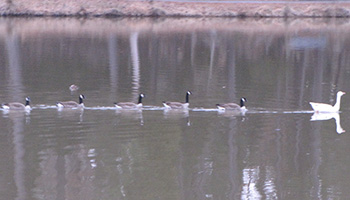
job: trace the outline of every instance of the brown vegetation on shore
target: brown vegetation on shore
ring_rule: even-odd
[[[228,3],[223,1],[218,3],[196,2],[171,2],[153,1],[101,0],[60,0],[54,1],[32,0],[2,0],[0,3],[0,15],[5,16],[96,16],[149,16],[168,16],[199,17],[350,17],[350,2],[336,2],[320,3],[293,1],[278,2],[263,1],[260,3],[246,2]]]

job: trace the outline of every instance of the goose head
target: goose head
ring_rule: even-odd
[[[82,104],[83,103],[83,99],[85,99],[85,97],[82,93],[79,97],[79,104]]]
[[[245,107],[245,102],[247,102],[247,99],[244,97],[242,97],[240,101],[240,104],[241,108]]]
[[[29,106],[31,101],[30,97],[27,97],[25,98],[26,102],[25,106]]]
[[[138,103],[139,104],[143,103],[142,102],[142,98],[146,97],[145,96],[142,92],[139,96]]]
[[[191,91],[187,91],[186,94],[186,103],[189,103],[189,95],[193,94],[192,93]]]

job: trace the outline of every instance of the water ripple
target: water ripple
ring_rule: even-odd
[[[71,110],[105,110],[126,111],[163,111],[167,109],[165,107],[153,106],[144,106],[141,110],[139,109],[129,109],[127,110],[119,109],[113,106],[96,106],[92,107],[84,107],[84,109],[78,108],[76,108],[62,109],[66,111]],[[310,110],[283,110],[279,109],[271,110],[267,110],[263,108],[249,108],[247,112],[245,113],[254,114],[305,114],[314,113],[314,111]],[[216,108],[211,108],[195,107],[193,108],[189,108],[188,111],[197,112],[216,112],[220,111],[220,110]],[[57,107],[53,105],[37,105],[32,107],[32,110],[37,109],[45,110],[48,109],[57,109]]]

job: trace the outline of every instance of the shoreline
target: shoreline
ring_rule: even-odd
[[[298,32],[302,33],[314,30],[319,31],[327,31],[331,30],[340,34],[342,32],[349,32],[350,28],[350,21],[347,19],[323,18],[300,18],[294,19],[272,18],[261,18],[257,19],[251,18],[242,19],[236,18],[147,18],[112,18],[108,19],[102,18],[51,18],[40,17],[36,18],[0,18],[0,39],[6,38],[10,35],[21,38],[21,41],[26,41],[39,36],[45,37],[58,34],[63,35],[94,35],[100,37],[109,37],[114,34],[118,34],[121,37],[129,37],[130,33],[134,33],[164,35],[171,33],[177,33],[210,32],[213,30],[224,32],[241,32],[245,34],[251,34],[259,32],[278,34],[284,34],[287,32],[293,33]]]
[[[289,0],[283,2],[266,0],[260,1],[222,1],[218,0],[214,2],[203,2],[181,1],[177,2],[171,1],[131,1],[121,0],[117,1],[113,0],[73,0],[69,1],[65,0],[53,1],[31,0],[5,0],[0,3],[0,16],[5,16],[9,17],[13,16],[64,17],[233,17],[280,18],[350,18],[350,2],[346,2],[342,1],[338,2],[304,2]]]

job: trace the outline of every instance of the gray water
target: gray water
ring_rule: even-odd
[[[135,18],[126,19],[40,18],[0,18],[0,102],[16,101],[23,102],[26,96],[30,96],[33,109],[29,112],[0,111],[0,186],[0,199],[165,199],[348,199],[350,195],[348,187],[350,183],[350,136],[342,130],[349,130],[350,108],[349,94],[343,96],[340,114],[313,116],[309,102],[314,101],[334,104],[337,90],[350,92],[350,21],[329,19],[299,19],[286,21],[278,19],[247,19],[243,20],[219,18],[208,19],[196,18],[147,19]],[[241,97],[247,98],[248,112],[242,115],[226,112],[218,112],[215,108],[215,103],[238,102]],[[113,103],[121,101],[136,101],[139,93],[146,94],[143,111],[122,111],[114,109]],[[186,90],[191,90],[189,111],[165,111],[162,107],[163,100],[184,101]],[[78,94],[85,94],[85,110],[56,110],[55,105],[56,101],[78,100]],[[78,92],[70,92],[68,88],[71,84],[80,85]]]

